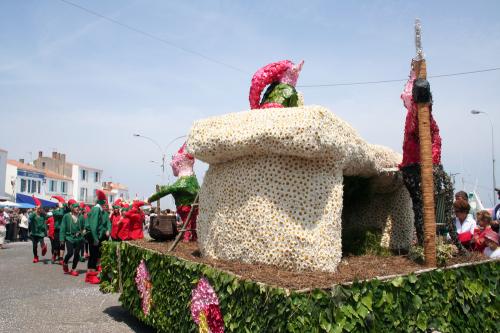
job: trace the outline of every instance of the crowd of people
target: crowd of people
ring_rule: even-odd
[[[455,194],[455,199],[453,206],[455,217],[454,223],[460,243],[468,250],[481,252],[489,258],[500,258],[500,253],[499,242],[500,238],[499,233],[499,223],[500,213],[498,208],[493,210],[493,216],[488,210],[482,210],[475,212],[472,211],[468,199],[467,192],[461,191]],[[500,190],[498,193],[500,199]]]
[[[53,264],[60,264],[64,273],[74,276],[79,276],[77,269],[78,263],[87,261],[87,270],[85,282],[93,284],[100,283],[98,273],[101,269],[100,264],[101,246],[104,241],[111,239],[115,241],[119,241],[140,239],[144,237],[143,230],[146,220],[145,213],[139,208],[147,203],[140,201],[135,201],[130,204],[118,199],[110,208],[107,202],[105,193],[97,189],[96,195],[98,199],[93,207],[88,206],[71,199],[66,202],[63,197],[53,196],[60,202],[56,209],[47,209],[42,207],[40,200],[33,198],[36,208],[27,210],[22,210],[15,208],[9,211],[0,207],[0,248],[4,248],[4,242],[27,241],[30,237],[33,247],[33,263],[38,263],[40,259],[39,253],[42,257],[48,253],[48,246],[44,239],[49,237],[51,260]],[[71,260],[71,269],[69,266]]]

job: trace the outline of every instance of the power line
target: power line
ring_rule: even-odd
[[[86,12],[92,15],[100,18],[134,32],[155,40],[182,51],[199,57],[205,60],[241,73],[249,74],[248,72],[242,69],[208,56],[207,56],[200,52],[180,46],[172,42],[135,27],[129,25],[99,13],[90,9],[68,0],[58,0],[64,3]],[[333,87],[338,86],[349,86],[360,85],[379,84],[397,82],[403,82],[407,81],[407,77],[402,79],[394,79],[370,81],[346,82],[321,84],[301,85],[296,86],[300,88]],[[467,75],[500,70],[500,67],[486,69],[462,72],[427,76],[430,78],[434,78],[449,77]]]
[[[387,83],[394,82],[403,82],[408,80],[408,78],[403,79],[392,79],[388,80],[368,81],[351,82],[339,83],[320,84],[306,85],[299,85],[296,87],[305,88],[323,87],[346,86],[360,85],[377,84]],[[457,76],[473,74],[487,72],[500,70],[500,67],[494,67],[496,68],[491,68],[479,70],[470,71],[453,73],[436,75],[431,75],[427,78],[436,78]]]
[[[247,73],[246,71],[232,65],[226,63],[205,55],[197,51],[186,48],[178,45],[170,41],[147,32],[143,30],[139,29],[106,16],[88,8],[82,6],[73,2],[66,0],[58,0],[68,5],[72,6],[88,13],[94,16],[98,17],[107,21],[118,25],[124,28],[134,32],[150,38],[185,52],[199,57],[205,59],[205,60],[219,65],[242,73]]]

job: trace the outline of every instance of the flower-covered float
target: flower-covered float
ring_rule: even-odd
[[[350,262],[342,262],[342,240],[348,230],[377,230],[379,246],[398,251],[408,249],[414,233],[412,203],[398,166],[402,159],[401,155],[387,148],[365,142],[351,126],[324,107],[304,104],[295,86],[302,65],[286,61],[271,64],[258,71],[253,79],[250,94],[251,110],[196,121],[189,134],[184,153],[208,163],[209,167],[199,191],[198,242],[180,243],[185,251],[168,252],[163,244],[142,242],[106,243],[104,247],[102,291],[121,293],[120,301],[133,315],[161,332],[385,332],[438,330],[442,332],[467,331],[494,331],[499,313],[497,290],[500,276],[499,261],[483,261],[440,269],[423,270],[416,265],[410,270],[385,269],[387,263],[373,256],[368,260],[377,260],[381,274],[359,281],[362,272],[353,271],[349,277],[336,279]],[[169,187],[164,187],[158,195],[167,194]]]

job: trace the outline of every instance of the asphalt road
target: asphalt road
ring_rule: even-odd
[[[31,242],[6,244],[7,249],[0,250],[0,332],[121,332],[154,332],[154,330],[146,326],[130,315],[120,305],[117,294],[101,294],[98,286],[84,283],[86,263],[79,263],[78,268],[81,274],[77,277],[63,274],[61,265],[51,265],[48,254],[37,264],[32,264],[32,249]]]

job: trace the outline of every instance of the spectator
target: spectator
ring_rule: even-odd
[[[6,233],[6,225],[7,223],[4,217],[4,212],[3,208],[0,207],[0,249],[4,249],[4,244]]]
[[[500,203],[494,207],[494,209],[492,219],[497,222],[500,221]],[[495,188],[496,193],[497,191],[498,198],[500,201],[500,188]]]
[[[7,232],[7,239],[11,242],[16,242],[18,237],[18,232],[20,219],[19,214],[19,208],[15,208],[10,212],[9,217],[9,226]]]
[[[2,214],[5,221],[6,234],[5,234],[4,238],[4,242],[8,243],[9,241],[10,243],[11,227],[10,220],[10,216],[7,211],[7,208],[4,208]]]
[[[27,242],[28,240],[28,220],[27,213],[25,212],[21,212],[20,214],[19,231],[19,235],[20,241]]]
[[[467,202],[468,202],[468,194],[464,191],[460,191],[456,193],[455,194],[455,201],[463,200]]]
[[[472,239],[473,234],[476,227],[476,221],[469,215],[470,207],[467,201],[463,200],[456,200],[453,204],[455,215],[455,226],[458,236],[459,241],[467,248],[470,248],[470,243]],[[450,237],[448,234],[448,240]]]
[[[479,226],[475,228],[473,238],[472,237],[473,249],[482,253],[486,246],[485,239],[484,237],[487,232],[491,230],[491,216],[489,212],[485,210],[477,212],[477,221],[479,224]]]
[[[499,243],[499,238],[498,234],[491,230],[485,234],[485,239],[487,247],[484,249],[483,254],[489,258],[491,259],[500,258],[500,248],[498,247]]]

